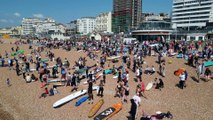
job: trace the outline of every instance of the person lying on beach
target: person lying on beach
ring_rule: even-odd
[[[156,71],[153,65],[152,67],[147,66],[145,69],[145,73],[149,75],[151,75],[155,73]]]
[[[155,112],[157,113],[153,115],[149,115],[142,110],[142,114],[143,113],[141,118],[139,119],[142,120],[162,120],[164,118],[173,119],[173,116],[170,112],[169,110],[167,113],[163,113],[159,111]]]

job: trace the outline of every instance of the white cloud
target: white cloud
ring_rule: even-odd
[[[21,14],[17,12],[13,14],[15,15],[13,16],[20,17],[21,15]]]
[[[4,19],[0,19],[0,22],[3,23],[8,23],[8,20]]]
[[[33,14],[33,17],[40,18],[44,18],[43,14]]]

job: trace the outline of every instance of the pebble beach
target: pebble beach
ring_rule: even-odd
[[[213,78],[208,82],[202,79],[199,84],[192,79],[197,77],[196,75],[195,68],[189,66],[184,63],[188,62],[183,59],[178,59],[175,57],[165,57],[166,61],[172,60],[172,64],[166,63],[166,77],[161,77],[157,72],[153,75],[143,75],[142,78],[144,81],[145,85],[157,78],[162,78],[164,82],[164,87],[161,91],[156,89],[152,89],[149,91],[145,91],[147,99],[141,97],[141,105],[139,108],[138,116],[137,120],[142,116],[142,110],[146,111],[146,113],[153,114],[157,111],[165,112],[170,111],[173,115],[173,120],[213,120],[213,106],[212,102],[213,96]],[[66,86],[58,87],[60,94],[38,99],[43,90],[40,87],[40,81],[26,83],[22,76],[17,76],[14,70],[9,70],[8,67],[0,67],[0,74],[1,78],[0,83],[0,120],[60,120],[58,119],[67,120],[91,120],[88,117],[88,113],[93,104],[88,104],[87,100],[78,107],[74,106],[78,98],[58,108],[53,108],[52,105],[58,100],[70,94],[71,94],[71,86]],[[116,83],[116,79],[113,79],[113,75],[106,75],[106,83],[104,86],[104,103],[103,105],[96,115],[102,111],[116,103],[120,102],[122,98],[114,98]],[[66,57],[72,67],[75,61],[77,61],[79,57],[87,57],[87,65],[90,66],[94,65],[96,61],[89,59],[86,53],[82,52],[78,52],[74,49],[67,51],[60,49],[53,49],[52,52],[54,52],[56,57],[60,56],[63,61]],[[180,68],[185,68],[189,75],[188,79],[186,82],[186,86],[183,90],[176,87],[180,78],[174,75],[174,71]],[[130,101],[128,103],[124,103],[121,111],[114,115],[110,120],[126,120],[131,106]],[[14,42],[14,40],[6,41],[6,42],[0,45],[0,54],[4,55],[5,50],[11,53],[11,47],[15,47],[15,44],[10,44],[10,42]],[[133,80],[135,75],[131,70],[129,82],[130,92],[129,99],[134,95],[137,83]],[[158,72],[158,64],[156,63],[157,57],[153,56],[149,56],[144,59],[146,63],[143,67],[147,67],[145,65],[154,66]],[[18,46],[25,51],[24,55],[30,54],[29,46],[24,44]],[[104,69],[112,68],[113,65],[117,66],[121,66],[121,60],[117,63],[106,64]],[[83,82],[87,79],[83,79],[79,86],[78,90],[87,89],[87,85],[83,85]],[[101,98],[97,96],[94,90],[94,103],[98,102]],[[11,86],[7,87],[6,80],[8,77],[11,81]],[[50,67],[56,62],[49,62]],[[45,58],[45,54],[43,52],[41,57]],[[33,64],[31,64],[31,68],[35,68]],[[213,71],[213,67],[209,67],[211,71]],[[34,74],[38,77],[36,70]],[[69,72],[73,72],[72,68]],[[46,87],[51,87],[51,84]],[[96,53],[100,56],[102,54]]]

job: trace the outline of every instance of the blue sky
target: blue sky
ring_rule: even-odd
[[[95,16],[100,13],[103,12],[112,11],[112,1],[114,0],[1,0],[0,3],[0,27],[8,27],[13,26],[20,25],[23,17],[31,17],[36,16],[42,18],[46,17],[50,17],[54,19],[58,22],[64,23],[68,23],[70,21],[81,17],[88,16]],[[170,13],[171,11],[172,0],[143,0],[143,9],[142,7],[143,12],[151,12],[158,13],[162,12],[166,13]]]

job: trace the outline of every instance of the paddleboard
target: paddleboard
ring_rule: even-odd
[[[109,70],[105,70],[104,73],[107,74],[111,74],[112,72],[112,70],[110,68]]]
[[[53,86],[57,86],[57,87],[66,85],[63,83],[55,83],[57,84],[53,84]]]
[[[37,70],[33,68],[31,69],[29,70],[31,71],[35,71]]]
[[[98,74],[96,76],[96,80],[98,80],[102,75],[103,77],[103,73]]]
[[[102,99],[98,101],[90,110],[88,114],[89,119],[90,118],[94,116],[102,106],[104,103],[104,99]]]
[[[114,79],[118,78],[118,76],[113,76]]]
[[[122,109],[122,103],[118,103],[116,104],[115,104],[111,107],[108,108],[95,117],[94,120],[105,120],[111,117],[117,113]]]
[[[97,90],[96,91],[98,95],[99,87],[100,86],[95,86],[94,85],[93,90]]]
[[[210,62],[205,62],[204,65],[206,67],[213,66],[213,61],[208,61]]]
[[[87,96],[84,97],[77,101],[75,105],[76,107],[79,106],[89,98],[88,94]]]
[[[119,73],[116,73],[116,75],[112,77],[116,79],[117,77],[118,79]]]
[[[178,58],[183,58],[183,54],[179,54],[175,57]]]
[[[149,90],[153,87],[153,82],[152,82],[148,83],[148,84],[145,89],[148,91]]]
[[[120,58],[122,56],[111,56],[113,57],[108,57],[107,60],[112,60]]]
[[[82,91],[78,91],[67,96],[57,101],[53,104],[53,108],[55,108],[65,104],[74,99],[87,93],[87,90],[80,90]]]
[[[64,82],[66,80],[54,79],[53,80],[49,80],[46,82],[50,83],[59,82]]]

